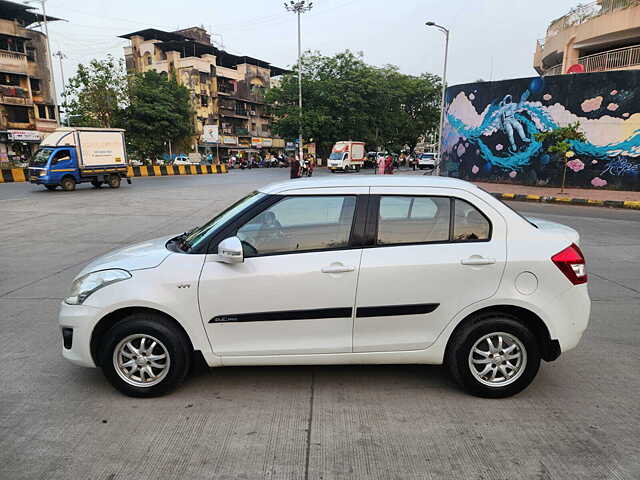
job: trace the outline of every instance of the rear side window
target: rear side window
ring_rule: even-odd
[[[380,201],[379,219],[377,245],[384,245],[435,242],[445,242],[449,240],[450,210],[450,199],[445,197],[405,196],[382,196]]]
[[[491,224],[485,215],[467,201],[445,197],[413,196],[380,196],[378,226],[376,244],[380,246],[411,244],[486,241],[490,239],[491,233]]]

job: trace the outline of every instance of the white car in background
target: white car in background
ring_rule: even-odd
[[[429,153],[425,152],[418,155],[417,160],[418,168],[422,170],[427,169],[435,169],[438,159],[438,153]]]
[[[549,221],[529,221],[486,192],[465,181],[441,177],[366,176],[300,180],[265,187],[246,196],[202,226],[185,233],[139,243],[99,257],[77,275],[58,315],[63,337],[62,354],[77,365],[102,368],[109,381],[124,394],[143,397],[164,394],[178,385],[186,376],[195,353],[210,366],[328,364],[445,364],[455,379],[470,393],[486,397],[505,397],[521,391],[534,379],[542,359],[550,361],[577,345],[588,324],[590,308],[585,264],[576,230]]]

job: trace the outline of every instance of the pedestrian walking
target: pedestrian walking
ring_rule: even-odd
[[[383,175],[385,172],[385,156],[381,155],[377,157],[377,174]]]
[[[297,157],[294,157],[290,159],[290,178],[293,179],[298,178],[300,177],[300,173],[301,167],[300,162]]]
[[[393,158],[389,153],[386,158],[384,162],[384,169],[383,173],[386,174],[393,174]]]

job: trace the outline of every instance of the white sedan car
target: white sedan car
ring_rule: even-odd
[[[80,271],[60,309],[64,357],[79,365],[102,368],[109,381],[124,394],[143,397],[164,394],[183,381],[196,354],[210,366],[383,363],[445,364],[455,379],[470,393],[487,397],[505,397],[521,391],[535,378],[541,359],[550,361],[576,346],[588,324],[590,309],[586,270],[577,232],[563,225],[523,217],[475,185],[446,177],[372,177],[298,180],[265,187],[246,196],[202,226],[184,234],[147,241],[102,256]]]

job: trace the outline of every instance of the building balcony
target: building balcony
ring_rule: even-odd
[[[616,49],[597,54],[580,57],[578,62],[584,66],[586,72],[597,72],[615,70],[624,70],[640,66],[640,45]]]
[[[26,54],[19,53],[2,50],[0,50],[0,70],[10,73],[20,73],[25,74],[28,68],[28,64]]]
[[[626,47],[640,43],[640,0],[599,0],[583,5],[579,5],[562,17],[552,22],[548,27],[545,38],[537,41],[534,59],[534,67],[540,74],[549,75],[548,70],[562,63],[564,72],[581,58],[595,53],[599,54],[603,51]]]

